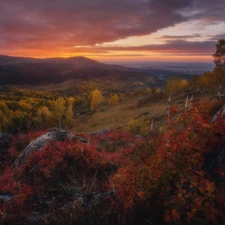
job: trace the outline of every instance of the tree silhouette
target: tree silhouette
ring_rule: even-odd
[[[214,55],[213,53],[214,60],[215,66],[216,64],[216,68],[215,70],[218,75],[219,73],[219,81],[218,98],[222,97],[221,93],[225,77],[225,39],[219,39],[217,44],[216,45],[216,51]]]
[[[225,39],[219,39],[217,44],[216,45],[216,50],[215,54],[213,54],[214,59],[214,63],[215,63],[217,68],[225,69]]]

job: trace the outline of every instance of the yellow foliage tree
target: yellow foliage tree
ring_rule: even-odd
[[[81,98],[83,97],[77,96],[74,98],[74,104],[77,105],[81,105],[84,100]]]
[[[178,77],[174,76],[172,77],[167,81],[166,90],[169,92],[174,92],[180,88],[180,79]]]
[[[29,129],[29,125],[32,120],[32,114],[31,116],[28,112],[20,110],[16,110],[13,114],[13,118],[14,126],[15,124],[14,130],[18,132],[19,131],[24,131],[24,130],[28,131]]]
[[[51,102],[51,106],[50,111],[48,107],[44,106],[39,109],[38,108],[37,117],[37,122],[38,120],[39,124],[44,125],[48,127],[57,126],[58,126],[61,130],[63,125],[66,129],[67,128],[72,126],[74,121],[73,114],[73,102],[71,98],[67,99],[67,101],[60,97],[59,98]]]
[[[4,101],[0,101],[0,130],[3,131],[7,130],[8,126],[12,123],[12,117],[13,113],[8,107],[5,103]]]
[[[44,106],[39,109],[38,110],[37,115],[37,119],[38,121],[41,125],[42,126],[44,125],[51,126],[51,113],[48,108],[49,107]]]
[[[26,102],[27,101],[21,100],[19,102],[19,106],[21,107],[23,111],[30,111],[32,109],[32,105],[31,104]]]
[[[112,95],[108,100],[108,104],[112,106],[118,105],[119,103],[118,104],[119,98],[116,94],[114,95]]]
[[[186,79],[182,79],[181,81],[180,79],[179,88],[182,89],[187,88],[188,84],[187,80]]]
[[[155,93],[159,94],[160,92],[161,94],[161,89],[159,88],[158,87],[155,91]]]
[[[64,99],[61,97],[58,98],[54,101],[52,103],[52,109],[51,113],[53,121],[57,121],[59,129],[63,128],[62,127],[62,120],[64,116],[66,111],[66,107],[64,103]]]
[[[152,94],[152,90],[150,88],[146,88],[145,90],[145,94],[148,96],[150,96]]]
[[[133,134],[138,134],[140,132],[141,126],[140,121],[137,119],[131,119],[127,124],[126,129],[130,132],[135,133]]]
[[[2,111],[1,109],[0,112],[0,131],[3,131],[5,127],[8,123],[8,120],[6,116]]]
[[[72,127],[74,123],[74,119],[73,117],[74,113],[73,112],[73,104],[69,104],[67,107],[67,109],[65,113],[65,123],[64,121],[65,125],[65,128]]]
[[[75,102],[75,98],[74,97],[71,97],[67,98],[68,105],[69,104],[73,104]]]
[[[103,97],[101,93],[98,89],[96,89],[92,92],[91,93],[91,104],[90,108],[92,111],[96,109],[102,102],[103,101]]]
[[[65,100],[61,97],[60,97],[55,100],[51,102],[51,105],[50,116],[47,107],[42,109],[42,114],[43,112],[49,124],[49,121],[52,125],[57,126],[58,126],[61,130],[63,125],[66,128],[73,125],[74,118],[73,117],[73,106],[74,98],[71,98],[71,97],[66,100]]]

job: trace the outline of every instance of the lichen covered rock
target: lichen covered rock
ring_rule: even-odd
[[[58,141],[64,142],[66,139],[77,139],[81,141],[81,142],[88,143],[88,141],[80,137],[75,135],[75,133],[57,129],[49,132],[43,135],[42,135],[34,140],[26,147],[24,151],[21,152],[21,153],[14,162],[12,167],[16,167],[23,164],[25,160],[32,152],[37,150],[38,151],[42,150],[45,145],[51,142]]]

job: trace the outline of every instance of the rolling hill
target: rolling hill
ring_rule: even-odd
[[[82,57],[60,58],[51,58],[41,59],[17,57],[6,56],[0,55],[0,85],[22,85],[31,86],[36,89],[46,89],[54,91],[67,92],[68,89],[74,93],[80,92],[78,86],[84,82],[92,82],[99,88],[103,90],[115,90],[119,91],[130,90],[135,88],[139,88],[141,81],[142,88],[149,87],[163,87],[170,76],[175,75],[180,75],[163,70],[147,69],[146,70],[113,65],[104,64],[88,58]],[[182,76],[186,76],[185,74],[181,74]]]

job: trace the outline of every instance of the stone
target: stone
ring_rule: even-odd
[[[13,165],[13,167],[17,167],[23,164],[26,158],[34,151],[38,151],[42,150],[45,145],[51,142],[56,141],[64,141],[67,139],[73,140],[77,139],[84,143],[87,143],[88,145],[88,141],[87,140],[76,135],[72,132],[68,132],[63,130],[58,130],[58,129],[49,132],[37,138],[30,143],[25,149],[17,158],[14,162]]]
[[[218,118],[219,117],[225,115],[225,104],[213,117],[211,120],[211,122],[215,122]]]

